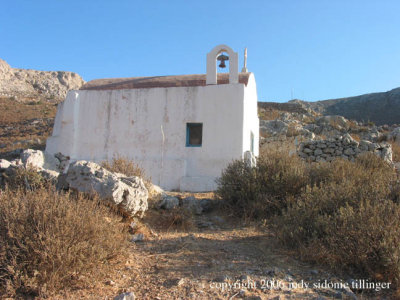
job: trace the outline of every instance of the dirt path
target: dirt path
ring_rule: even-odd
[[[355,299],[355,295],[349,288],[326,288],[321,286],[325,283],[343,284],[347,282],[319,268],[313,267],[294,259],[292,255],[278,246],[273,236],[265,227],[243,226],[236,221],[223,216],[227,213],[220,210],[198,216],[194,215],[189,216],[180,210],[173,212],[152,209],[143,220],[144,225],[139,225],[136,232],[144,233],[144,240],[130,244],[123,261],[116,264],[105,282],[94,284],[90,287],[70,293],[65,298],[112,299],[123,292],[134,292],[136,299],[306,299]],[[365,299],[369,297],[357,295],[358,299]],[[319,282],[320,286],[313,286]]]
[[[227,299],[242,298],[251,299],[312,298],[335,297],[341,299],[347,292],[351,296],[351,291],[329,289],[295,288],[295,282],[300,284],[302,280],[310,284],[323,278],[335,282],[340,282],[340,279],[334,278],[329,274],[310,267],[291,258],[286,254],[280,253],[273,237],[263,230],[252,227],[235,228],[232,223],[224,222],[221,217],[213,215],[195,220],[197,227],[206,227],[188,232],[165,232],[144,242],[134,245],[134,260],[140,263],[136,279],[132,281],[132,287],[139,299]]]

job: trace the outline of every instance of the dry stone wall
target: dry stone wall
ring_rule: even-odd
[[[374,153],[386,161],[392,164],[392,149],[390,144],[386,143],[375,143],[364,140],[357,142],[348,134],[325,140],[311,140],[304,142],[299,145],[298,154],[301,157],[309,161],[331,161],[337,158],[342,158],[354,161],[356,157],[362,153],[368,152],[372,152]]]

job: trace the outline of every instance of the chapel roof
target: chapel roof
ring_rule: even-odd
[[[82,90],[107,90],[130,89],[155,88],[180,87],[206,86],[206,74],[196,74],[192,75],[164,76],[141,77],[121,78],[99,79],[89,81],[80,88]],[[229,84],[229,73],[218,73],[217,80],[218,84]],[[249,79],[250,73],[239,73],[239,83],[247,85]]]

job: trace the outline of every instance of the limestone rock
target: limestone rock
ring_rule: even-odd
[[[160,201],[157,207],[160,209],[170,210],[175,208],[179,206],[179,200],[177,197],[171,196],[165,193],[163,193],[162,192]]]
[[[209,199],[198,199],[193,196],[185,197],[182,201],[182,207],[188,211],[192,213],[197,215],[201,215],[202,213],[209,212],[213,209],[213,200]]]
[[[132,292],[127,292],[122,294],[121,294],[115,297],[114,296],[114,300],[135,300],[136,298],[134,293]]]
[[[39,150],[27,149],[22,152],[21,157],[22,162],[25,168],[31,167],[41,169],[43,168],[45,159],[43,152]]]
[[[9,168],[12,164],[8,161],[4,159],[0,159],[0,169],[5,169]]]
[[[62,165],[58,157],[63,157],[59,153],[54,156],[48,153],[44,152],[40,150],[26,149],[21,154],[21,160],[24,167],[26,168],[30,166],[39,170],[46,169],[58,172],[62,172],[64,168],[68,165],[69,161],[62,161]]]
[[[260,120],[260,131],[262,134],[275,136],[273,135],[282,135],[287,133],[288,128],[288,124],[283,121],[279,120],[269,120],[271,121]]]
[[[340,129],[338,130],[343,129],[347,130],[349,127],[349,123],[344,117],[337,115],[326,115],[328,116],[323,116],[317,119],[316,121],[317,125],[327,127],[329,126],[333,128]]]
[[[148,192],[141,178],[133,176],[131,177],[127,177],[122,174],[117,173],[113,173],[95,163],[86,161],[77,161],[71,164],[70,165],[65,180],[68,183],[69,187],[78,191],[91,194],[97,193],[101,199],[108,201],[132,216],[138,215],[142,217],[148,208]]]
[[[55,171],[46,169],[44,169],[39,172],[42,176],[42,177],[55,184],[57,184],[58,179],[59,175],[59,173]]]
[[[183,207],[189,211],[197,215],[201,215],[203,211],[203,208],[202,208],[199,200],[192,196],[191,196],[183,199],[182,202]]]
[[[390,145],[386,145],[381,149],[380,153],[380,157],[387,162],[390,163],[392,162],[393,153],[392,151],[392,147]]]
[[[397,143],[400,144],[400,127],[396,127],[398,128],[393,129],[390,133],[388,137],[390,139],[391,139]]]
[[[11,68],[4,60],[0,59],[0,95],[5,96],[13,97],[19,100],[27,100],[31,101],[31,98],[42,99],[52,101],[60,101],[64,99],[68,90],[79,89],[85,82],[78,74],[70,72],[58,71],[41,71]]]

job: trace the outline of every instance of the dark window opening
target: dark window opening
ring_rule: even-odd
[[[203,124],[201,123],[187,123],[186,133],[186,146],[189,147],[201,147],[202,145],[202,128]]]

